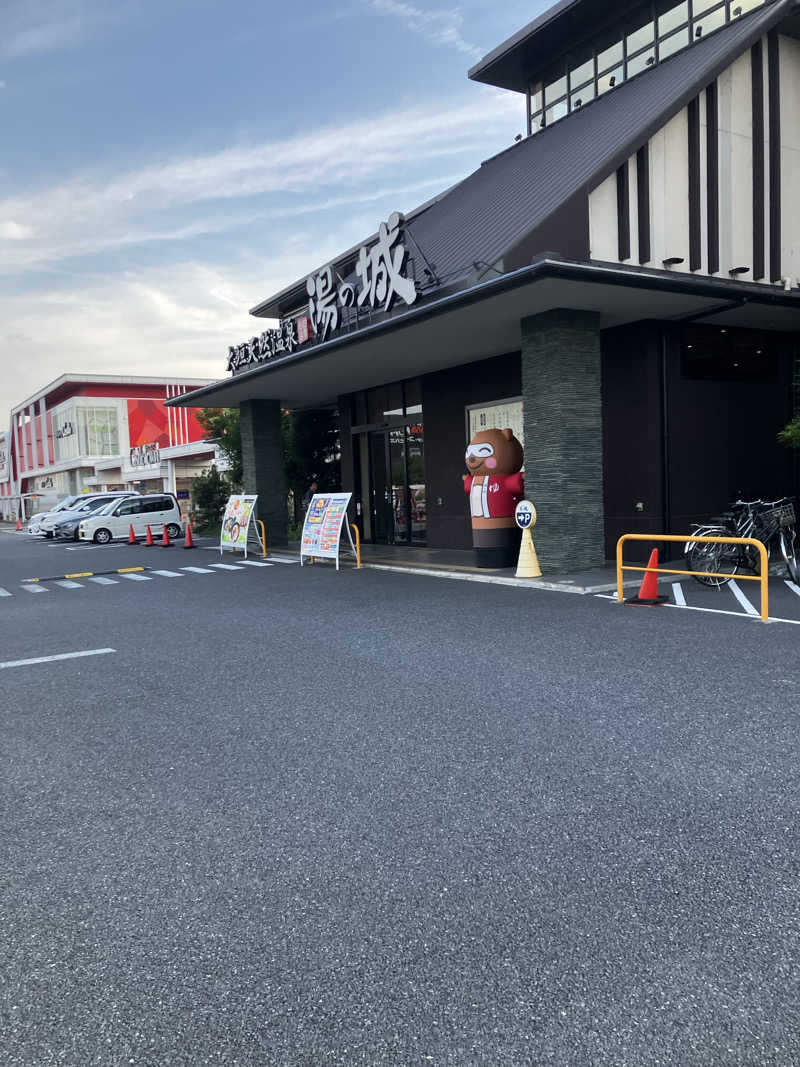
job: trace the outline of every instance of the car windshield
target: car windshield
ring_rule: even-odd
[[[80,499],[78,496],[69,496],[60,502],[53,510],[57,511],[69,509]]]
[[[105,503],[92,514],[110,514],[116,505],[121,501],[119,497]]]

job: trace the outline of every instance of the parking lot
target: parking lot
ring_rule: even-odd
[[[623,608],[598,598],[383,572],[224,557],[206,540],[196,550],[54,545],[6,533],[0,546],[0,648],[3,744],[0,754],[0,839],[4,881],[0,917],[6,953],[0,998],[3,1056],[13,1064],[275,1064],[537,1064],[646,1063],[792,1067],[800,1061],[797,1027],[800,938],[798,836],[797,629],[728,614]],[[87,573],[88,577],[34,584],[25,577]]]

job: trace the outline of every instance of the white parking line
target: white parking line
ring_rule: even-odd
[[[0,597],[9,597],[13,595],[13,594],[6,590],[2,588],[0,588]]]
[[[747,614],[756,616],[760,616],[760,613],[746,596],[733,578],[727,583],[730,590],[736,599],[742,606]]]
[[[100,576],[88,578],[88,580],[99,585],[103,585],[118,584],[118,580]]]
[[[137,573],[131,573],[120,575],[119,577],[134,581],[148,581],[152,579],[148,576]]]
[[[161,576],[168,577],[179,577],[184,576],[179,572],[167,570],[152,570],[151,573]]]
[[[31,593],[43,593],[49,591],[46,587],[38,584],[27,584],[22,586],[22,588]]]
[[[671,589],[676,605],[684,607],[686,606],[686,601],[682,586],[678,581],[671,584]]]
[[[229,570],[233,570],[242,569],[241,565],[233,565],[221,563],[214,563],[209,565],[215,568]]]
[[[273,565],[268,562],[255,561],[255,560],[242,559],[241,563],[248,566],[259,567],[268,567]]]
[[[300,560],[292,558],[286,558],[275,556],[271,557],[272,562],[284,564],[298,564]]]
[[[800,586],[789,580],[785,580],[786,585],[795,595],[800,596]]]
[[[54,583],[64,588],[72,589],[77,588],[83,588],[83,584],[78,582],[67,580],[60,580]]]
[[[215,572],[207,568],[198,567],[194,566],[187,566],[180,569],[188,572],[200,574],[212,574]]]
[[[5,669],[29,665],[39,664],[71,659],[113,653],[117,651],[112,648],[103,648],[99,649],[89,650],[13,661],[0,662],[0,669]]]

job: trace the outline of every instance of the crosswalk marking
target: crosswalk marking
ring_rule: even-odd
[[[88,578],[88,580],[99,585],[103,585],[118,584],[118,580],[100,576]]]
[[[728,584],[731,591],[736,599],[742,606],[747,614],[759,616],[759,612],[743,592],[733,578]]]
[[[198,567],[194,566],[187,566],[180,569],[188,572],[200,574],[213,574],[214,572],[207,568]]]
[[[120,575],[120,577],[133,581],[147,581],[151,580],[149,576],[137,573],[131,573],[127,574]]]
[[[31,593],[41,593],[49,591],[46,587],[41,585],[35,584],[28,584],[21,587]]]
[[[272,565],[271,563],[245,559],[241,559],[242,564],[255,567],[268,567]]]
[[[675,603],[680,606],[686,606],[686,601],[682,585],[678,582],[676,582],[671,584],[671,589]]]
[[[161,576],[168,577],[177,577],[184,576],[179,572],[159,569],[151,571],[151,573]]]
[[[75,588],[83,588],[82,583],[66,580],[61,580],[54,583],[64,588],[70,589]]]
[[[233,570],[242,569],[241,565],[233,565],[222,563],[213,563],[209,565],[215,568],[229,570]]]

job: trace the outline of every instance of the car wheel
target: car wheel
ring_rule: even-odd
[[[112,535],[110,531],[104,528],[101,528],[95,531],[93,539],[96,544],[107,544],[112,540]]]
[[[46,531],[45,534],[46,539],[53,539],[55,534],[51,531]]]
[[[180,537],[181,529],[178,525],[174,523],[169,523],[166,527],[167,532],[170,539],[174,540]]]

